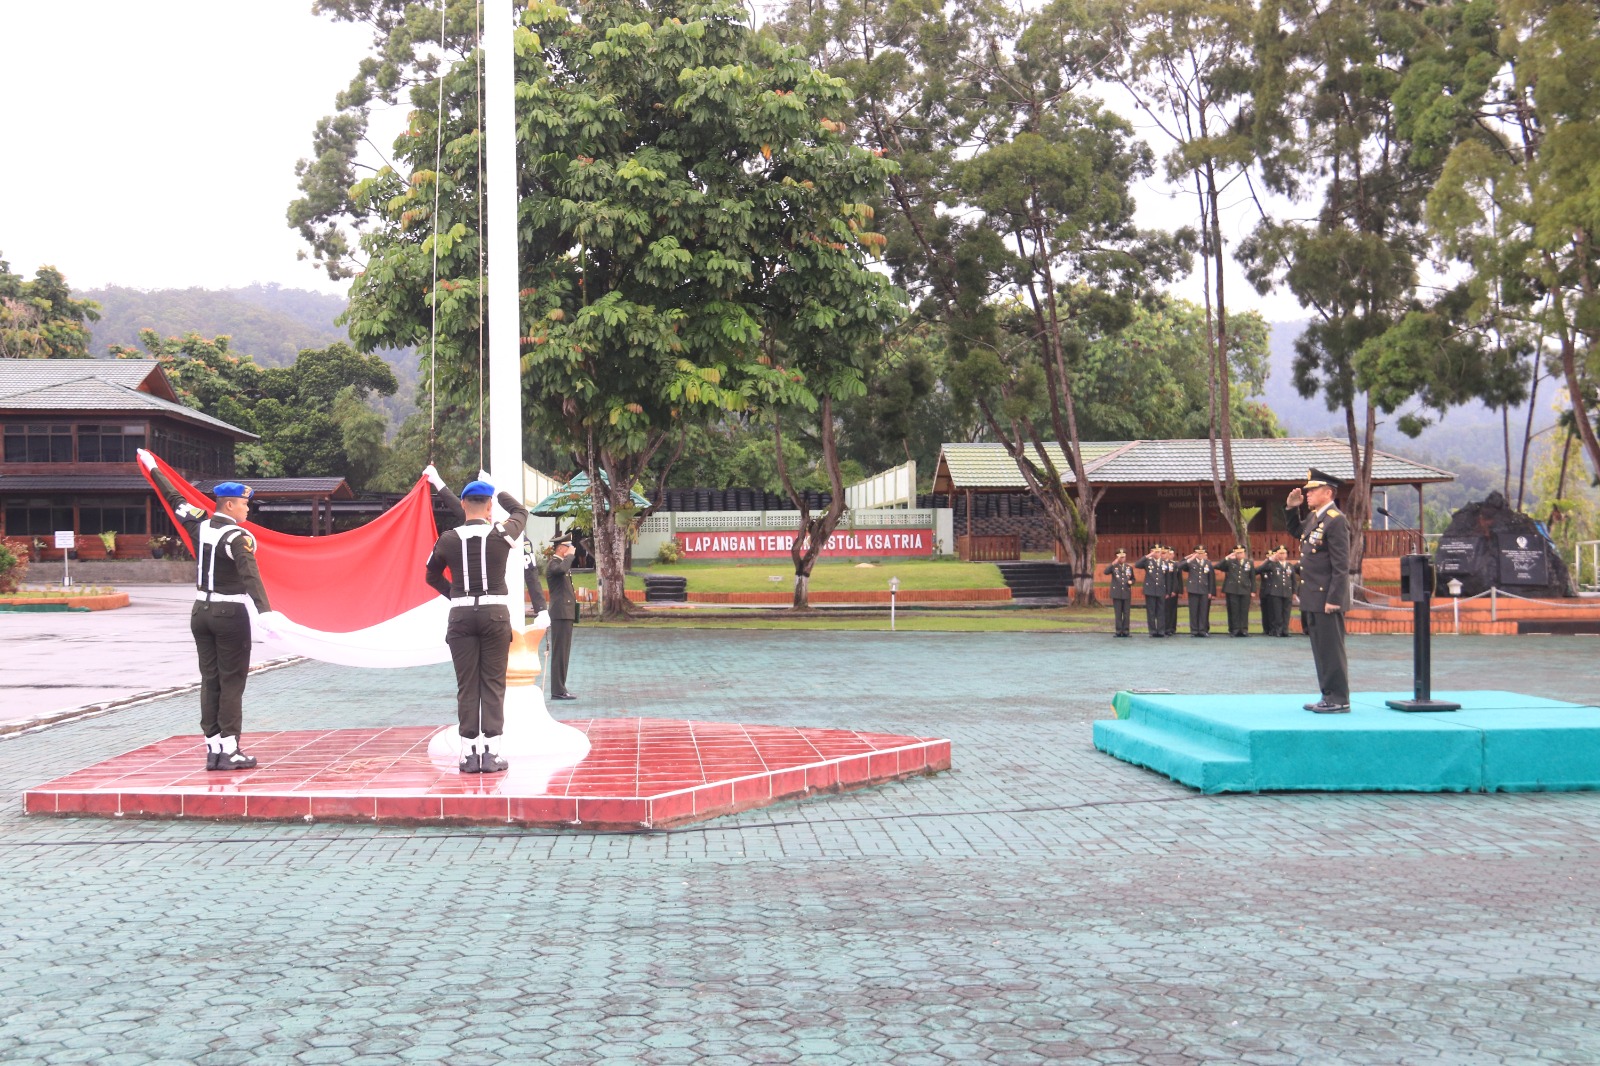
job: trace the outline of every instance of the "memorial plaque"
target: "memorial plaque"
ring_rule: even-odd
[[[1448,535],[1441,537],[1435,554],[1435,569],[1440,576],[1449,576],[1471,574],[1474,570],[1474,563],[1479,550],[1479,538],[1472,536]]]
[[[1502,534],[1498,536],[1500,583],[1504,585],[1527,585],[1542,586],[1548,583],[1548,562],[1545,544],[1541,538],[1524,534]]]

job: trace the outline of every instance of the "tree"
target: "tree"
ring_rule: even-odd
[[[1322,393],[1330,411],[1342,412],[1355,477],[1347,504],[1351,519],[1352,569],[1359,569],[1371,510],[1372,465],[1378,413],[1393,414],[1408,403],[1439,411],[1470,396],[1479,356],[1475,339],[1463,331],[1450,294],[1430,305],[1421,292],[1420,268],[1430,246],[1422,209],[1443,160],[1427,147],[1441,135],[1429,125],[1447,124],[1450,137],[1471,115],[1453,112],[1421,121],[1413,106],[1438,85],[1436,57],[1448,44],[1450,25],[1462,16],[1458,6],[1409,5],[1396,0],[1334,0],[1326,4],[1294,0],[1267,8],[1258,34],[1254,127],[1267,186],[1292,198],[1316,201],[1312,220],[1264,219],[1238,252],[1262,292],[1281,282],[1316,316],[1296,343],[1295,382],[1303,397]],[[1402,429],[1415,434],[1427,421],[1412,413],[1399,421]]]
[[[1600,14],[1590,5],[1552,0],[1482,0],[1472,6],[1483,26],[1478,35],[1452,55],[1457,78],[1469,91],[1455,93],[1474,120],[1461,134],[1440,146],[1450,154],[1429,200],[1429,217],[1446,253],[1469,269],[1470,315],[1498,340],[1508,377],[1537,384],[1546,339],[1555,346],[1554,361],[1574,414],[1573,429],[1592,470],[1600,477],[1600,440],[1594,425],[1600,410],[1600,364],[1594,340],[1600,332],[1600,208],[1596,205],[1593,162],[1600,140]],[[1524,431],[1524,477],[1531,424]]]
[[[522,377],[528,418],[549,440],[582,456],[595,497],[596,557],[604,586],[602,615],[623,614],[624,533],[617,520],[652,457],[680,427],[757,406],[860,391],[860,369],[812,360],[810,337],[830,329],[848,331],[893,315],[893,295],[865,261],[883,240],[864,224],[863,201],[879,191],[890,165],[846,143],[832,114],[843,98],[843,87],[747,24],[744,9],[725,0],[699,5],[600,0],[568,8],[537,2],[524,14],[518,37]],[[341,100],[345,118],[363,123],[366,104],[412,87],[413,125],[396,143],[394,161],[338,201],[312,173],[345,173],[325,158],[306,171],[307,196],[294,207],[325,261],[343,263],[341,228],[360,221],[367,262],[352,291],[351,334],[363,348],[429,343],[431,312],[437,311],[435,365],[441,392],[460,401],[475,392],[482,307],[479,285],[479,113],[472,53],[473,5],[452,3],[445,14],[445,50],[460,59],[441,67],[418,41],[440,35],[434,6],[393,0],[329,0],[320,10],[374,23],[379,49]],[[818,374],[815,380],[771,357],[769,350]]]
[[[1252,64],[1251,44],[1256,14],[1254,0],[1141,0],[1122,31],[1127,64],[1119,78],[1173,146],[1165,158],[1167,178],[1176,185],[1192,185],[1199,222],[1208,372],[1207,433],[1213,444],[1211,455],[1213,489],[1218,506],[1240,544],[1246,542],[1247,531],[1233,458],[1232,333],[1226,296],[1226,245],[1220,216],[1224,191],[1244,177],[1254,154],[1248,121]]]
[[[74,299],[64,277],[54,266],[40,266],[31,281],[11,272],[8,262],[0,257],[0,358],[88,358],[90,337],[86,323],[99,320],[99,307],[94,301]]]
[[[143,330],[140,337],[144,352],[120,344],[109,347],[115,358],[156,358],[184,404],[262,437],[258,443],[239,447],[235,459],[241,475],[297,477],[334,476],[346,478],[357,491],[384,465],[386,454],[387,419],[368,404],[370,397],[392,395],[398,386],[392,371],[378,355],[362,355],[343,343],[301,352],[292,367],[263,368],[249,355],[234,354],[228,336],[207,339],[192,333],[180,338],[161,338],[154,330]],[[419,463],[412,469],[412,482],[424,464]]]

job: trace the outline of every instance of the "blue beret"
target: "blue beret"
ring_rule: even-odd
[[[231,481],[216,484],[212,491],[212,495],[217,499],[228,498],[242,498],[248,500],[254,495],[254,489],[242,483]]]
[[[475,480],[466,485],[459,494],[463,500],[469,497],[492,497],[495,493],[494,487],[485,481]]]

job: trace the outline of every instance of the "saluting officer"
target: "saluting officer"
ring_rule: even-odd
[[[1167,599],[1167,575],[1162,559],[1161,546],[1155,545],[1146,555],[1133,565],[1135,569],[1144,570],[1142,588],[1149,635],[1152,639],[1166,636],[1165,611]]]
[[[1178,570],[1186,576],[1185,585],[1187,594],[1190,636],[1202,638],[1209,636],[1209,615],[1212,598],[1216,591],[1215,566],[1209,561],[1206,548],[1202,545],[1198,547],[1178,565]]]
[[[549,668],[551,699],[570,700],[579,698],[566,687],[574,627],[579,617],[578,595],[571,578],[571,570],[576,553],[572,534],[568,533],[552,538],[554,551],[546,565],[551,641]]]
[[[1286,637],[1291,635],[1289,631],[1290,606],[1295,590],[1294,574],[1287,560],[1287,549],[1279,545],[1269,554],[1264,562],[1255,568],[1255,573],[1261,578],[1260,593],[1264,633],[1269,636]]]
[[[1300,564],[1303,578],[1300,593],[1303,621],[1307,624],[1322,698],[1304,707],[1316,713],[1349,713],[1348,668],[1345,647],[1345,612],[1352,602],[1349,563],[1350,526],[1347,517],[1334,505],[1336,482],[1327,475],[1312,469],[1303,488],[1291,491],[1287,498],[1289,530],[1301,540]]]
[[[211,490],[217,504],[212,515],[188,503],[148,452],[141,449],[137,455],[161,490],[171,510],[188,533],[197,563],[196,600],[191,612],[191,632],[195,641],[201,678],[201,728],[206,742],[208,771],[248,770],[257,767],[257,760],[240,749],[243,694],[248,676],[252,637],[249,603],[255,603],[262,629],[271,635],[280,616],[273,614],[257,567],[255,538],[239,524],[247,518],[252,488],[236,481],[221,482]]]
[[[492,523],[494,488],[484,480],[471,481],[460,495],[465,522],[439,536],[426,565],[426,581],[451,603],[446,635],[457,679],[458,727],[462,745],[461,773],[494,773],[506,770],[508,763],[493,750],[504,726],[504,698],[512,627],[506,569],[511,551],[517,547],[529,516],[525,505],[509,492],[499,492],[498,500],[509,516],[503,523]]]
[[[1237,544],[1230,554],[1216,563],[1216,570],[1225,575],[1222,587],[1226,600],[1229,633],[1234,637],[1248,637],[1250,599],[1255,590],[1255,569],[1246,547]]]
[[[1126,551],[1119,549],[1115,554],[1114,561],[1105,568],[1104,573],[1110,576],[1110,596],[1114,612],[1114,637],[1129,637],[1132,591],[1134,576],[1134,566],[1128,563]]]

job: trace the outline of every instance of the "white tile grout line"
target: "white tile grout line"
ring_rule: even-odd
[[[198,680],[169,688],[146,691],[106,703],[92,704],[8,723],[0,723],[0,741],[8,740],[59,725],[96,717],[130,707],[195,691],[200,688],[201,682]],[[306,660],[300,656],[289,656],[260,663],[250,668],[249,674],[253,675],[297,664]]]

